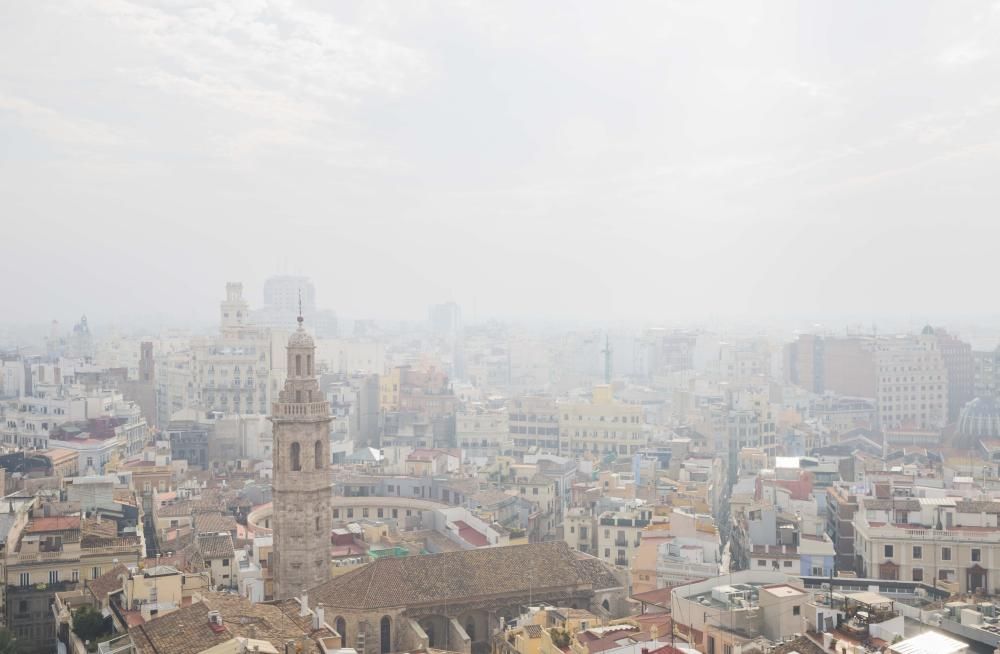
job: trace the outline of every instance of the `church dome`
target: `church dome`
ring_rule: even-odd
[[[976,398],[965,405],[961,412],[958,422],[959,433],[965,436],[984,437],[1000,437],[1000,407],[992,398]]]
[[[310,348],[314,347],[314,340],[310,334],[304,330],[300,324],[299,328],[290,336],[288,343],[288,347],[305,347]]]

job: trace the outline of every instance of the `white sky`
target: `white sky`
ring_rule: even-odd
[[[313,275],[320,305],[357,317],[422,318],[429,303],[453,299],[483,315],[597,319],[655,318],[964,315],[996,313],[990,301],[1000,247],[1000,2],[774,2],[360,2],[231,0],[202,10],[191,1],[133,2],[126,0],[0,1],[0,269],[5,321],[130,315],[213,316],[227,280],[243,280],[255,304],[263,278],[282,269]]]

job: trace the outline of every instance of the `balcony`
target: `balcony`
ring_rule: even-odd
[[[329,417],[329,404],[326,402],[314,402],[310,403],[272,403],[272,416],[276,418],[287,418],[291,419],[302,418],[324,418]]]

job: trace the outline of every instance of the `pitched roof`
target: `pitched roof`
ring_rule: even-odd
[[[428,603],[457,602],[471,598],[521,592],[584,588],[604,588],[620,586],[620,581],[608,586],[610,578],[599,573],[592,563],[579,560],[564,541],[484,548],[418,556],[381,558],[309,590],[309,602],[334,607],[364,609],[418,605]]]
[[[198,513],[194,515],[194,524],[195,532],[199,534],[206,533],[235,532],[237,528],[237,522],[232,516],[224,515],[220,512],[209,512],[207,513]]]
[[[289,640],[309,638],[309,644],[303,652],[320,652],[313,638],[333,635],[328,629],[313,632],[307,624],[291,619],[281,607],[269,604],[252,604],[243,597],[210,592],[205,594],[204,600],[157,618],[129,630],[139,654],[197,654],[209,648],[237,637],[248,637],[252,634],[255,639],[268,641],[280,651],[284,651],[284,643]],[[223,619],[224,628],[217,633],[209,624],[208,615],[209,610],[218,610]]]
[[[201,556],[205,559],[230,558],[234,556],[234,546],[232,538],[229,533],[217,534],[214,533],[210,534],[199,534],[197,537],[196,546]]]
[[[39,533],[59,531],[76,530],[80,528],[81,519],[77,516],[50,516],[48,517],[41,517],[32,519],[25,530],[28,533]]]
[[[128,577],[128,568],[122,564],[118,564],[109,571],[90,581],[86,585],[93,596],[100,602],[104,601],[109,593],[122,589],[123,582],[120,576]]]

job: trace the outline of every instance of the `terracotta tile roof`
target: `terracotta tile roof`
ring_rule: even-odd
[[[824,649],[805,636],[801,636],[777,646],[772,650],[772,654],[791,654],[795,653],[802,654],[826,654]]]
[[[524,630],[525,634],[531,639],[536,639],[541,638],[543,630],[541,626],[536,624],[529,624],[524,626]]]
[[[234,555],[234,546],[232,538],[230,534],[226,533],[224,534],[201,534],[197,536],[196,542],[196,546],[202,557],[207,560],[222,558],[232,558]]]
[[[237,528],[237,523],[234,517],[217,512],[208,512],[194,514],[194,526],[196,534],[207,533],[235,532]]]
[[[598,559],[590,556],[581,556],[576,562],[576,566],[580,577],[588,581],[595,590],[623,587],[622,583],[608,567]]]
[[[283,652],[285,642],[298,640],[303,646],[302,652],[316,653],[321,652],[315,638],[334,635],[328,630],[311,631],[310,626],[290,618],[285,610],[272,604],[253,604],[238,595],[226,595],[212,592],[204,594],[204,600],[190,605],[129,630],[139,654],[196,654],[237,637],[249,637],[270,642],[278,651]],[[208,623],[209,610],[218,610],[223,620],[223,628],[217,632]]]
[[[158,517],[190,517],[192,514],[192,507],[190,502],[184,501],[160,507],[154,511]]]
[[[120,564],[113,567],[112,569],[93,580],[86,582],[86,587],[95,598],[102,603],[106,600],[108,595],[113,592],[122,589],[123,585],[122,576],[128,577],[128,568],[124,565]]]
[[[76,530],[80,529],[81,519],[77,516],[51,516],[47,517],[34,518],[30,521],[25,531],[27,533],[37,533],[61,531]]]
[[[312,604],[320,602],[327,606],[365,610],[385,607],[412,606],[428,603],[455,602],[486,596],[523,592],[559,591],[583,587],[604,588],[619,586],[607,586],[611,578],[600,574],[591,563],[580,561],[565,542],[555,541],[523,545],[481,548],[438,554],[382,558],[339,576],[310,590],[309,597]]]

